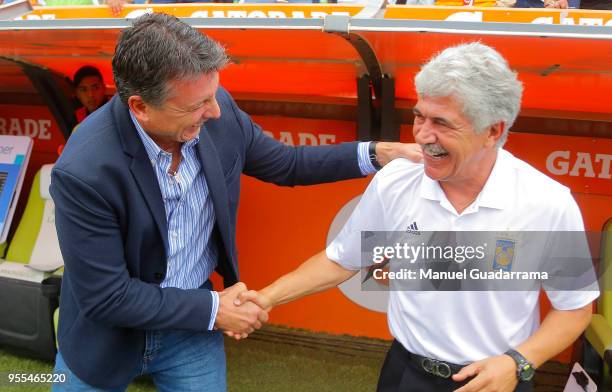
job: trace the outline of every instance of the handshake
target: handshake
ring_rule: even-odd
[[[249,291],[244,283],[239,282],[219,293],[219,305],[215,325],[215,329],[222,330],[225,334],[238,340],[246,338],[250,334],[261,327],[268,319],[268,313],[272,307],[269,300],[259,293],[252,290]]]

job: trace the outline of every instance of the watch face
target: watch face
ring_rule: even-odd
[[[528,381],[532,379],[535,373],[535,368],[530,364],[524,364],[520,369],[519,373],[519,377],[521,381]]]

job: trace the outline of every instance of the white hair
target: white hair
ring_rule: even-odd
[[[498,147],[502,146],[507,138],[508,131],[513,124],[519,112],[523,87],[516,74],[510,69],[506,60],[494,49],[478,42],[473,42],[448,48],[436,55],[426,64],[422,68],[415,78],[415,85],[417,93],[420,97],[446,97],[453,96],[463,106],[463,112],[471,121],[476,132],[483,132],[487,127],[500,122],[504,122],[505,126],[504,132],[498,143]]]

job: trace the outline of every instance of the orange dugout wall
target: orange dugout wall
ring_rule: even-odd
[[[518,64],[520,73],[530,85],[525,102],[529,109],[547,110],[525,130],[519,120],[506,148],[545,173],[571,188],[581,208],[588,230],[600,230],[612,216],[612,153],[609,67],[611,56],[608,42],[583,40],[575,51],[553,52],[566,44],[562,37],[531,36],[527,38],[489,35],[482,41],[504,49],[512,65]],[[309,25],[300,30],[231,29],[224,25],[210,27],[200,20],[198,28],[225,43],[235,62],[222,74],[222,82],[235,96],[253,94],[249,97],[256,101],[314,102],[323,106],[327,103],[356,108],[356,78],[365,72],[364,64],[346,40],[338,35],[323,33],[320,26]],[[305,259],[324,248],[330,234],[330,227],[343,207],[362,193],[369,182],[368,178],[310,187],[283,188],[243,177],[237,236],[241,278],[250,288],[257,289],[265,286],[281,275],[294,269]],[[312,330],[389,339],[385,313],[365,309],[336,288],[274,309],[270,322]],[[102,68],[107,84],[111,82],[109,61],[117,34],[116,28],[82,29],[76,34],[59,29],[44,33],[54,44],[47,53],[41,53],[37,31],[7,31],[5,42],[18,42],[0,54],[22,58],[68,76],[81,65],[82,58],[72,58],[72,48],[77,48],[87,61]],[[466,40],[479,38],[472,33],[449,35],[433,31],[424,39],[423,31],[416,28],[390,39],[387,31],[362,30],[361,36],[370,42],[381,59],[383,70],[396,78],[396,100],[407,107],[414,98],[412,79],[418,67],[433,51]],[[388,7],[385,17],[446,20],[477,17],[484,21],[566,24],[576,24],[609,25],[612,13],[569,11],[565,14],[541,11],[509,13],[496,10],[474,9],[469,12],[448,7],[415,9],[408,7]],[[291,145],[317,145],[356,140],[358,124],[354,121],[290,117],[282,115],[253,115],[254,119],[274,138]],[[63,142],[62,134],[44,106],[14,106],[3,102],[0,106],[0,134],[30,134],[36,139],[32,166],[55,160],[56,147]],[[205,5],[152,8],[186,17],[230,16],[229,10],[251,13],[260,9],[264,17],[275,11],[278,19],[289,19],[313,11],[321,13],[308,15],[320,18],[332,13],[321,6],[305,7]],[[67,18],[76,15],[81,18],[110,16],[107,8],[49,8],[38,9],[24,19],[34,20]],[[589,128],[603,125],[602,138],[558,135],[547,121],[551,121],[572,135],[596,134]],[[398,139],[408,142],[412,140],[410,121],[402,121]],[[551,113],[555,110],[588,112],[583,117],[599,120],[571,120],[575,114]],[[144,13],[144,7],[127,6],[122,17]],[[338,7],[337,11],[353,15],[360,11],[359,7]],[[559,60],[563,66],[550,68],[549,60]],[[254,42],[267,42],[254,50]],[[215,287],[222,288],[218,278]],[[393,46],[401,44],[403,51]]]

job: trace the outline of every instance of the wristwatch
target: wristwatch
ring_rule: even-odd
[[[524,356],[514,349],[510,349],[504,353],[509,356],[516,362],[517,366],[517,377],[519,381],[529,381],[534,377],[535,373],[535,368],[532,363],[527,360]]]
[[[380,170],[382,167],[378,161],[377,159],[376,150],[376,146],[377,142],[375,141],[371,141],[368,148],[368,153],[370,161],[372,165],[376,170]]]

